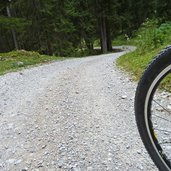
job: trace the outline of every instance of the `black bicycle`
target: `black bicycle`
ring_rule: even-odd
[[[135,110],[136,120],[139,132],[143,142],[146,148],[152,159],[157,166],[161,171],[171,171],[171,45],[164,50],[158,54],[150,64],[144,73],[139,83],[136,91],[135,102]]]

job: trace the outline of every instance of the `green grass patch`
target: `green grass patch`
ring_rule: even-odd
[[[63,60],[66,58],[54,56],[42,55],[38,54],[40,53],[28,51],[23,50],[19,50],[17,51],[13,51],[6,53],[0,53],[0,75],[4,74],[8,72],[19,70],[28,66],[45,63],[56,60]]]
[[[142,74],[147,67],[148,65],[158,53],[164,47],[160,47],[160,48],[143,53],[141,52],[137,49],[136,51],[129,53],[125,55],[124,55],[117,60],[117,65],[122,69],[128,72],[133,76],[134,80],[139,80],[142,75]]]
[[[135,33],[133,37],[131,38],[127,38],[127,40],[123,39],[120,39],[120,43],[122,42],[123,44],[136,46],[137,48],[135,51],[124,55],[117,60],[117,65],[124,70],[128,72],[132,75],[135,80],[139,80],[141,76],[145,69],[148,65],[159,52],[164,48],[170,44],[171,40],[171,23],[165,23],[159,24],[159,22],[155,20],[147,20],[146,22],[142,24],[141,28],[137,31]],[[115,40],[114,43],[112,44],[115,44]],[[116,42],[118,41],[117,39]]]

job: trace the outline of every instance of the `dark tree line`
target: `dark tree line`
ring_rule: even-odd
[[[162,0],[162,4],[160,0],[116,0],[41,0],[1,0],[0,5],[0,52],[4,52],[16,49],[32,50],[51,55],[54,54],[62,56],[73,55],[76,53],[92,52],[94,43],[96,40],[100,40],[102,52],[105,53],[112,50],[112,41],[117,35],[124,34],[131,35],[133,31],[139,27],[147,18],[158,18],[163,22],[171,19],[171,0]]]

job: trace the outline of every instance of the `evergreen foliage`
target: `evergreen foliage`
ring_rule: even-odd
[[[16,0],[0,1],[0,52],[5,52],[17,49],[22,49],[36,51],[43,54],[65,56],[80,56],[94,53],[93,52],[94,45],[98,39],[103,53],[106,53],[112,50],[112,41],[119,35],[127,35],[124,37],[129,37],[133,35],[134,31],[139,28],[140,25],[149,18],[158,18],[160,24],[171,20],[171,4],[169,0],[163,0],[162,3],[158,0],[139,0],[141,1],[133,0],[88,0]],[[164,25],[155,32],[156,36],[153,41],[155,46],[163,41],[163,35],[167,29],[163,30]]]
[[[156,20],[151,20],[147,19],[141,26],[135,34],[134,37],[127,41],[128,44],[134,45],[137,47],[136,51],[126,54],[121,57],[117,59],[117,62],[118,66],[132,74],[132,75],[135,80],[139,80],[139,79],[142,75],[142,74],[149,64],[153,59],[159,52],[170,44],[171,40],[171,33],[170,35],[171,29],[171,22],[169,22],[161,24]],[[119,43],[123,44],[125,42],[123,41]]]

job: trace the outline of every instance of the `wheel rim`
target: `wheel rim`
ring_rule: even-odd
[[[168,89],[168,87],[166,92],[166,88],[167,86],[171,89],[171,72],[170,74],[171,69],[171,65],[169,65],[169,66],[159,73],[152,83],[147,93],[146,99],[145,102],[145,109],[144,107],[145,115],[145,122],[148,134],[152,144],[159,158],[165,167],[169,170],[171,170],[171,91],[169,93]],[[168,80],[168,85],[163,86],[163,82]],[[170,85],[169,83],[170,80]]]

